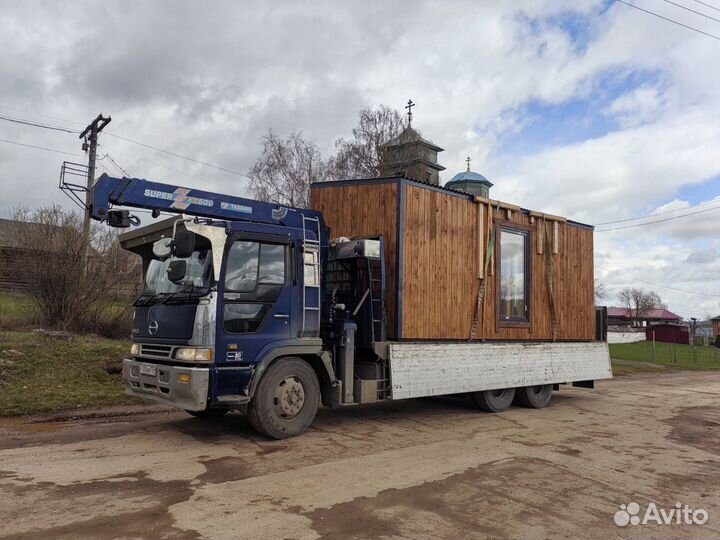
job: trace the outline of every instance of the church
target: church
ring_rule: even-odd
[[[385,143],[381,149],[381,177],[405,177],[433,185],[440,186],[440,181],[439,173],[446,168],[438,163],[438,153],[445,151],[441,147],[422,137],[420,133],[412,127],[412,108],[415,104],[411,100],[406,107],[409,111],[407,125],[400,135]],[[486,198],[489,198],[489,191],[493,184],[481,174],[470,170],[470,158],[467,157],[467,170],[457,174],[443,187]]]

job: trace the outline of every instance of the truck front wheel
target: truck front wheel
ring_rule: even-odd
[[[310,426],[316,415],[320,401],[320,389],[317,377],[313,369],[301,358],[290,357],[277,360],[270,366],[262,377],[254,395],[248,406],[248,418],[255,430],[262,434],[275,439],[284,439],[301,434]]]
[[[518,388],[516,399],[519,405],[530,408],[542,408],[548,405],[552,396],[553,388],[553,384],[548,384],[546,385],[541,385]]]
[[[507,410],[512,404],[515,394],[515,388],[506,388],[504,389],[499,389],[475,392],[471,393],[471,398],[474,404],[479,408],[486,411],[496,413]]]

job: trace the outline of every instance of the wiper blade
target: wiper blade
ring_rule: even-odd
[[[133,304],[133,306],[137,307],[141,307],[147,305],[151,303],[154,297],[155,296],[151,293],[146,293],[139,295],[141,296],[137,298]]]

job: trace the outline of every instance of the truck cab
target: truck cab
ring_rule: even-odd
[[[327,247],[327,240],[323,241],[321,216],[309,210],[300,218],[301,228],[273,224],[174,218],[120,235],[121,246],[143,258],[144,288],[136,301],[132,335],[132,358],[125,360],[123,374],[130,394],[178,406],[196,415],[212,416],[248,404],[264,371],[279,357],[293,356],[308,361],[315,377],[327,381],[333,371],[323,364],[323,342],[320,335],[321,313],[320,252]],[[303,388],[303,381],[290,376],[274,394],[280,416],[290,417],[311,390]],[[180,252],[180,238],[185,244]]]

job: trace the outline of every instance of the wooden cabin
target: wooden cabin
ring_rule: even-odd
[[[561,217],[524,209],[517,206],[406,178],[393,177],[316,183],[311,185],[311,207],[322,212],[331,231],[331,238],[383,236],[386,264],[387,336],[394,340],[444,340],[589,341],[595,339],[594,274],[593,267],[593,228]]]

